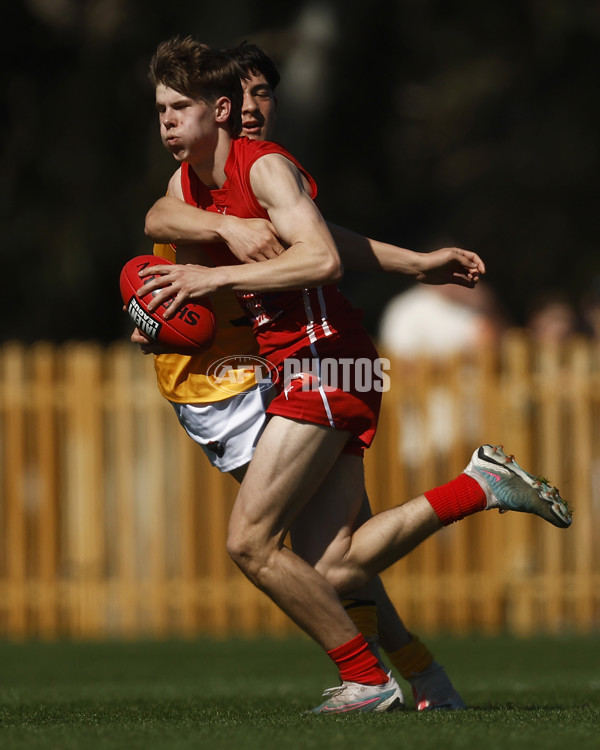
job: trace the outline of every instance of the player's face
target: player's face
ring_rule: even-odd
[[[242,111],[242,128],[241,135],[258,140],[270,140],[274,134],[276,114],[276,100],[272,89],[263,75],[252,75],[246,80],[242,79],[243,98]]]
[[[215,106],[208,104],[202,100],[192,99],[160,83],[156,89],[156,107],[159,115],[160,133],[163,144],[178,162],[188,161],[194,163],[206,158],[215,142],[217,127],[215,114],[216,110]]]

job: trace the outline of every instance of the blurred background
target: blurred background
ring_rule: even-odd
[[[70,339],[115,340],[128,332],[117,291],[117,275],[125,259],[150,249],[142,231],[146,210],[162,193],[175,164],[159,142],[152,92],[147,79],[148,62],[158,42],[175,34],[189,34],[219,47],[248,40],[262,45],[281,69],[279,138],[318,179],[322,211],[329,219],[376,238],[422,251],[451,243],[478,251],[487,263],[489,281],[511,321],[523,325],[537,294],[560,288],[577,309],[600,275],[596,213],[600,118],[597,75],[600,64],[600,4],[576,0],[480,1],[398,0],[301,0],[294,2],[230,0],[227,4],[181,1],[169,4],[155,0],[20,0],[13,6],[2,49],[0,205],[5,269],[10,269],[10,283],[5,285],[1,339],[64,341]],[[363,310],[373,333],[387,300],[403,288],[400,278],[347,276],[343,288]]]

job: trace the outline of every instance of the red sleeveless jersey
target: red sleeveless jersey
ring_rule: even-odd
[[[278,392],[266,411],[270,414],[330,427],[351,433],[345,452],[361,454],[371,443],[375,434],[381,399],[382,379],[377,366],[378,354],[360,320],[362,315],[351,306],[334,284],[320,287],[278,292],[238,291],[238,299],[252,321],[260,352],[277,370],[276,385]],[[309,181],[313,200],[317,191],[315,182],[289,153],[277,144],[241,138],[233,141],[225,166],[226,180],[221,189],[211,190],[204,186],[186,162],[182,164],[182,187],[186,202],[210,211],[230,214],[242,218],[268,218],[267,212],[260,206],[250,188],[249,169],[261,156],[274,153],[283,155],[298,167]],[[238,262],[224,243],[203,246],[210,254],[215,265],[232,265]],[[364,366],[373,375],[372,387],[363,387]]]
[[[342,331],[351,331],[361,327],[361,313],[353,308],[334,284],[299,290],[271,292],[250,291],[237,293],[240,304],[252,322],[261,353],[275,365],[298,349],[338,334]],[[310,183],[312,199],[316,198],[317,188],[315,181],[288,151],[276,143],[252,140],[244,137],[233,140],[225,167],[226,180],[222,188],[210,190],[198,178],[188,163],[182,163],[181,180],[185,202],[210,211],[233,215],[240,218],[269,218],[267,213],[260,205],[251,190],[249,172],[256,160],[267,154],[281,154],[297,166]],[[233,265],[239,262],[223,242],[204,246],[209,252],[215,265]]]

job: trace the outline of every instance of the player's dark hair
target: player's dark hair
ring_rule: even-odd
[[[155,88],[158,84],[162,84],[188,97],[212,104],[222,95],[231,100],[231,113],[229,119],[229,124],[232,135],[237,135],[241,128],[242,89],[240,81],[241,71],[233,57],[225,52],[201,43],[189,36],[184,38],[176,37],[160,43],[150,62],[149,78]]]
[[[274,91],[280,81],[280,75],[272,59],[260,48],[256,45],[245,41],[239,45],[226,51],[238,64],[242,72],[244,78],[250,75],[263,75],[271,88]]]

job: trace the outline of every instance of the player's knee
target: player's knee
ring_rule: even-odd
[[[243,534],[230,530],[226,544],[227,551],[232,560],[243,570],[248,567],[253,557],[254,550],[253,546],[248,540],[244,538]]]
[[[245,534],[242,530],[234,529],[229,532],[226,545],[229,556],[248,578],[256,584],[259,584],[261,577],[261,571],[268,563],[268,553],[269,545],[265,545],[262,540],[250,534]]]

